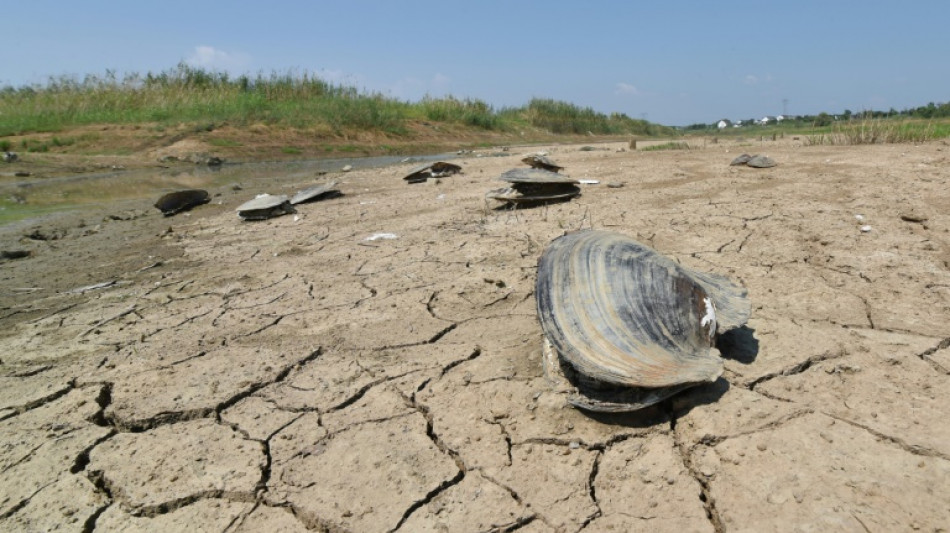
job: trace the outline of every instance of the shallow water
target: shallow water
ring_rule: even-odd
[[[57,212],[104,205],[121,200],[139,199],[148,200],[147,206],[163,194],[179,189],[196,188],[208,189],[213,195],[216,189],[237,185],[258,188],[261,183],[270,179],[283,181],[297,179],[318,181],[323,174],[339,172],[348,164],[354,169],[378,168],[401,163],[420,163],[429,161],[455,159],[460,156],[454,153],[429,155],[407,156],[386,156],[351,158],[240,163],[226,163],[220,166],[179,165],[169,168],[153,168],[129,170],[113,170],[49,178],[22,178],[0,185],[0,224],[42,216]]]

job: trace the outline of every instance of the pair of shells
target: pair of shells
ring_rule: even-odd
[[[536,293],[538,314],[545,337],[544,361],[546,373],[573,405],[595,411],[631,411],[651,405],[691,386],[714,381],[723,373],[723,363],[714,345],[717,334],[739,327],[749,319],[750,306],[746,290],[723,276],[695,271],[684,267],[646,246],[620,234],[602,231],[582,231],[559,237],[548,246],[539,260]]]
[[[580,194],[580,189],[577,185],[578,181],[568,176],[559,174],[555,172],[538,168],[520,168],[507,171],[500,176],[500,180],[510,183],[510,187],[490,191],[486,196],[487,198],[510,203],[532,203],[562,200],[576,196]]]
[[[240,217],[245,220],[262,220],[296,212],[294,205],[316,200],[322,198],[334,197],[342,194],[334,188],[337,182],[332,181],[325,184],[310,187],[299,191],[291,198],[285,195],[278,195],[262,194],[241,205],[236,209]]]

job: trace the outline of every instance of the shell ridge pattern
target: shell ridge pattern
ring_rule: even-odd
[[[624,236],[601,231],[581,231],[554,240],[539,260],[537,296],[538,312],[546,336],[559,354],[582,374],[608,383],[649,388],[667,387],[714,380],[722,373],[722,361],[710,346],[712,337],[707,332],[711,320],[704,321],[703,311],[715,303],[716,291],[706,290],[708,284],[718,289],[719,276],[702,277],[703,283],[692,278],[691,272],[652,250]],[[720,296],[731,296],[737,289],[733,286]]]

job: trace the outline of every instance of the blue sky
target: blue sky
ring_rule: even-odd
[[[49,76],[161,71],[182,62],[232,73],[310,72],[332,81],[414,102],[425,95],[481,99],[496,107],[525,105],[532,97],[554,98],[608,113],[616,111],[670,126],[782,114],[899,109],[950,100],[950,40],[947,36],[950,1],[853,1],[849,0],[624,2],[547,0],[542,2],[421,0],[235,1],[84,1],[32,0],[4,3],[0,49],[5,50],[0,84],[17,86],[45,82]]]

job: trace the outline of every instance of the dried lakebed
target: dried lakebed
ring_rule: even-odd
[[[944,413],[950,398],[950,166],[947,144],[810,148],[783,141],[716,144],[702,150],[643,152],[558,146],[544,148],[575,178],[600,180],[572,201],[527,209],[498,209],[483,198],[502,172],[520,165],[517,158],[463,158],[463,174],[411,186],[401,179],[413,163],[321,176],[286,176],[244,184],[244,190],[209,188],[213,202],[167,219],[147,202],[117,204],[113,211],[66,214],[34,225],[0,227],[3,249],[27,248],[33,255],[0,264],[0,530],[140,531],[195,529],[230,531],[588,531],[943,530],[950,521],[950,426]],[[726,371],[718,382],[681,393],[645,411],[624,415],[591,415],[567,406],[543,376],[534,286],[538,257],[550,240],[580,227],[622,232],[694,269],[726,275],[748,287],[753,313],[746,327],[720,340]],[[256,222],[239,221],[233,209],[257,193],[283,194],[332,178],[343,196],[298,206],[297,214]],[[728,166],[737,153],[766,153],[779,164],[767,169]]]

